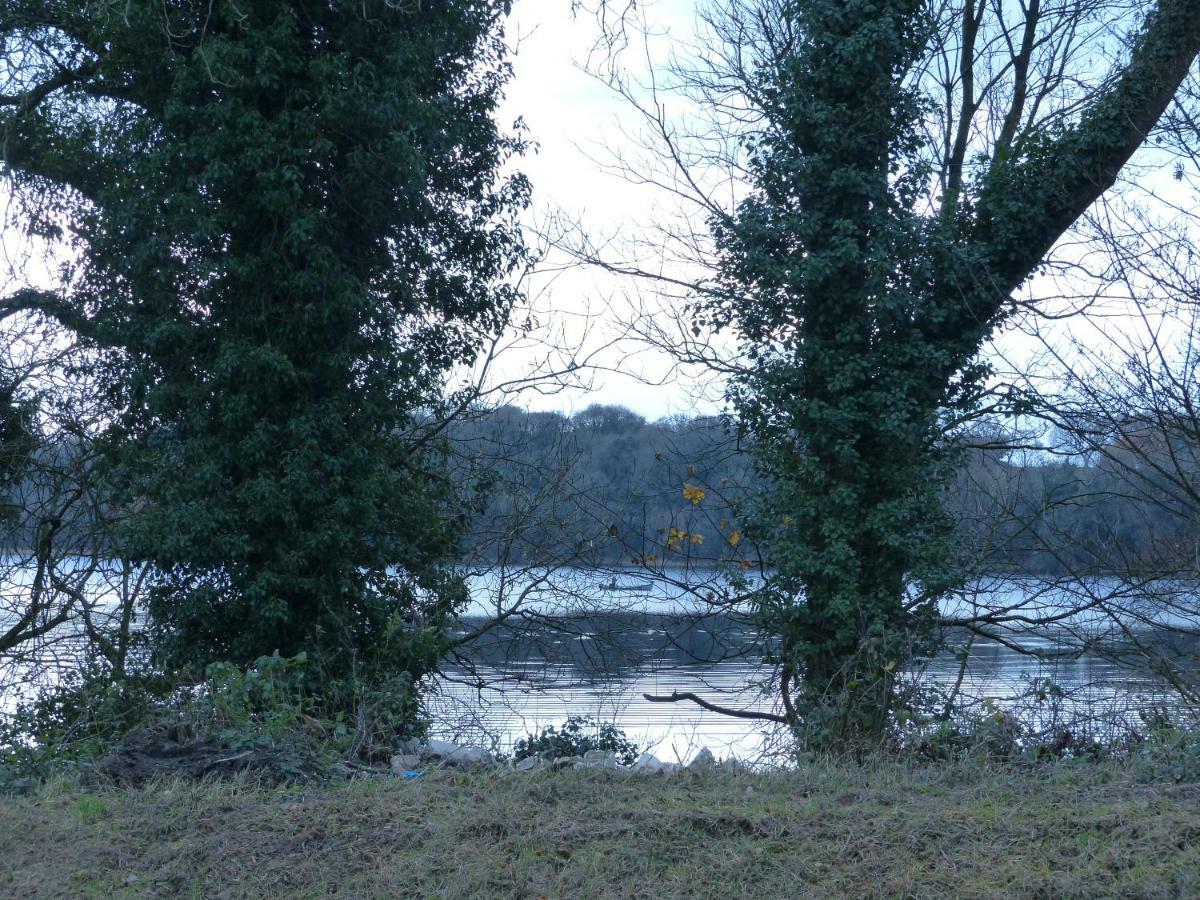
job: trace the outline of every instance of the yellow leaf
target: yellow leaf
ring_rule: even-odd
[[[731,546],[736,546],[742,541],[742,535],[740,530],[734,530],[729,536],[728,540]]]
[[[697,486],[689,484],[685,484],[682,491],[683,497],[691,502],[695,505],[699,505],[705,496],[705,491]]]
[[[702,544],[704,540],[704,536],[701,534],[690,534],[689,537],[690,542],[695,545]]]

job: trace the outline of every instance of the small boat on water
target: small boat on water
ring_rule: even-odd
[[[653,583],[649,581],[637,581],[619,582],[615,576],[610,581],[601,585],[601,590],[612,592],[643,593],[647,593],[653,588]]]

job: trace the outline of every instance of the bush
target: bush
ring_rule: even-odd
[[[19,706],[14,713],[0,721],[0,782],[5,772],[12,777],[30,775],[45,777],[53,766],[72,761],[98,758],[154,717],[162,715],[169,706],[168,687],[152,677],[140,677],[114,682],[109,673],[89,670],[68,674],[58,685],[43,692],[36,700]]]
[[[406,674],[371,682],[352,678],[323,684],[315,680],[305,653],[283,658],[278,653],[260,658],[247,669],[223,661],[208,665],[203,682],[184,686],[150,674],[118,682],[100,668],[68,675],[63,681],[0,722],[0,785],[18,778],[47,776],[62,763],[96,761],[128,743],[165,734],[177,741],[215,741],[230,749],[266,751],[300,759],[310,770],[345,756],[385,761],[402,741],[422,733],[418,696]]]
[[[550,759],[573,756],[581,756],[588,751],[597,750],[614,752],[622,765],[632,765],[640,754],[642,748],[629,740],[621,729],[610,723],[601,723],[589,717],[574,716],[567,719],[560,729],[550,726],[543,729],[538,735],[518,740],[514,746],[514,756],[518,759],[531,756],[540,755]]]

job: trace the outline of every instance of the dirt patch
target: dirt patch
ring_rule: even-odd
[[[174,776],[193,778],[227,777],[242,773],[252,773],[274,782],[310,780],[317,775],[317,768],[294,749],[281,746],[238,748],[211,737],[193,735],[185,726],[163,724],[131,737],[119,749],[105,757],[97,764],[96,771],[100,777],[122,785],[140,786],[153,779]]]

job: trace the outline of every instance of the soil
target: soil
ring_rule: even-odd
[[[316,776],[316,767],[291,748],[277,746],[235,747],[210,736],[196,736],[186,725],[162,723],[129,738],[122,747],[105,757],[97,764],[96,771],[103,778],[122,785],[139,786],[150,780],[170,776],[180,776],[192,778],[225,777],[238,773],[250,772],[275,782],[308,780]]]

